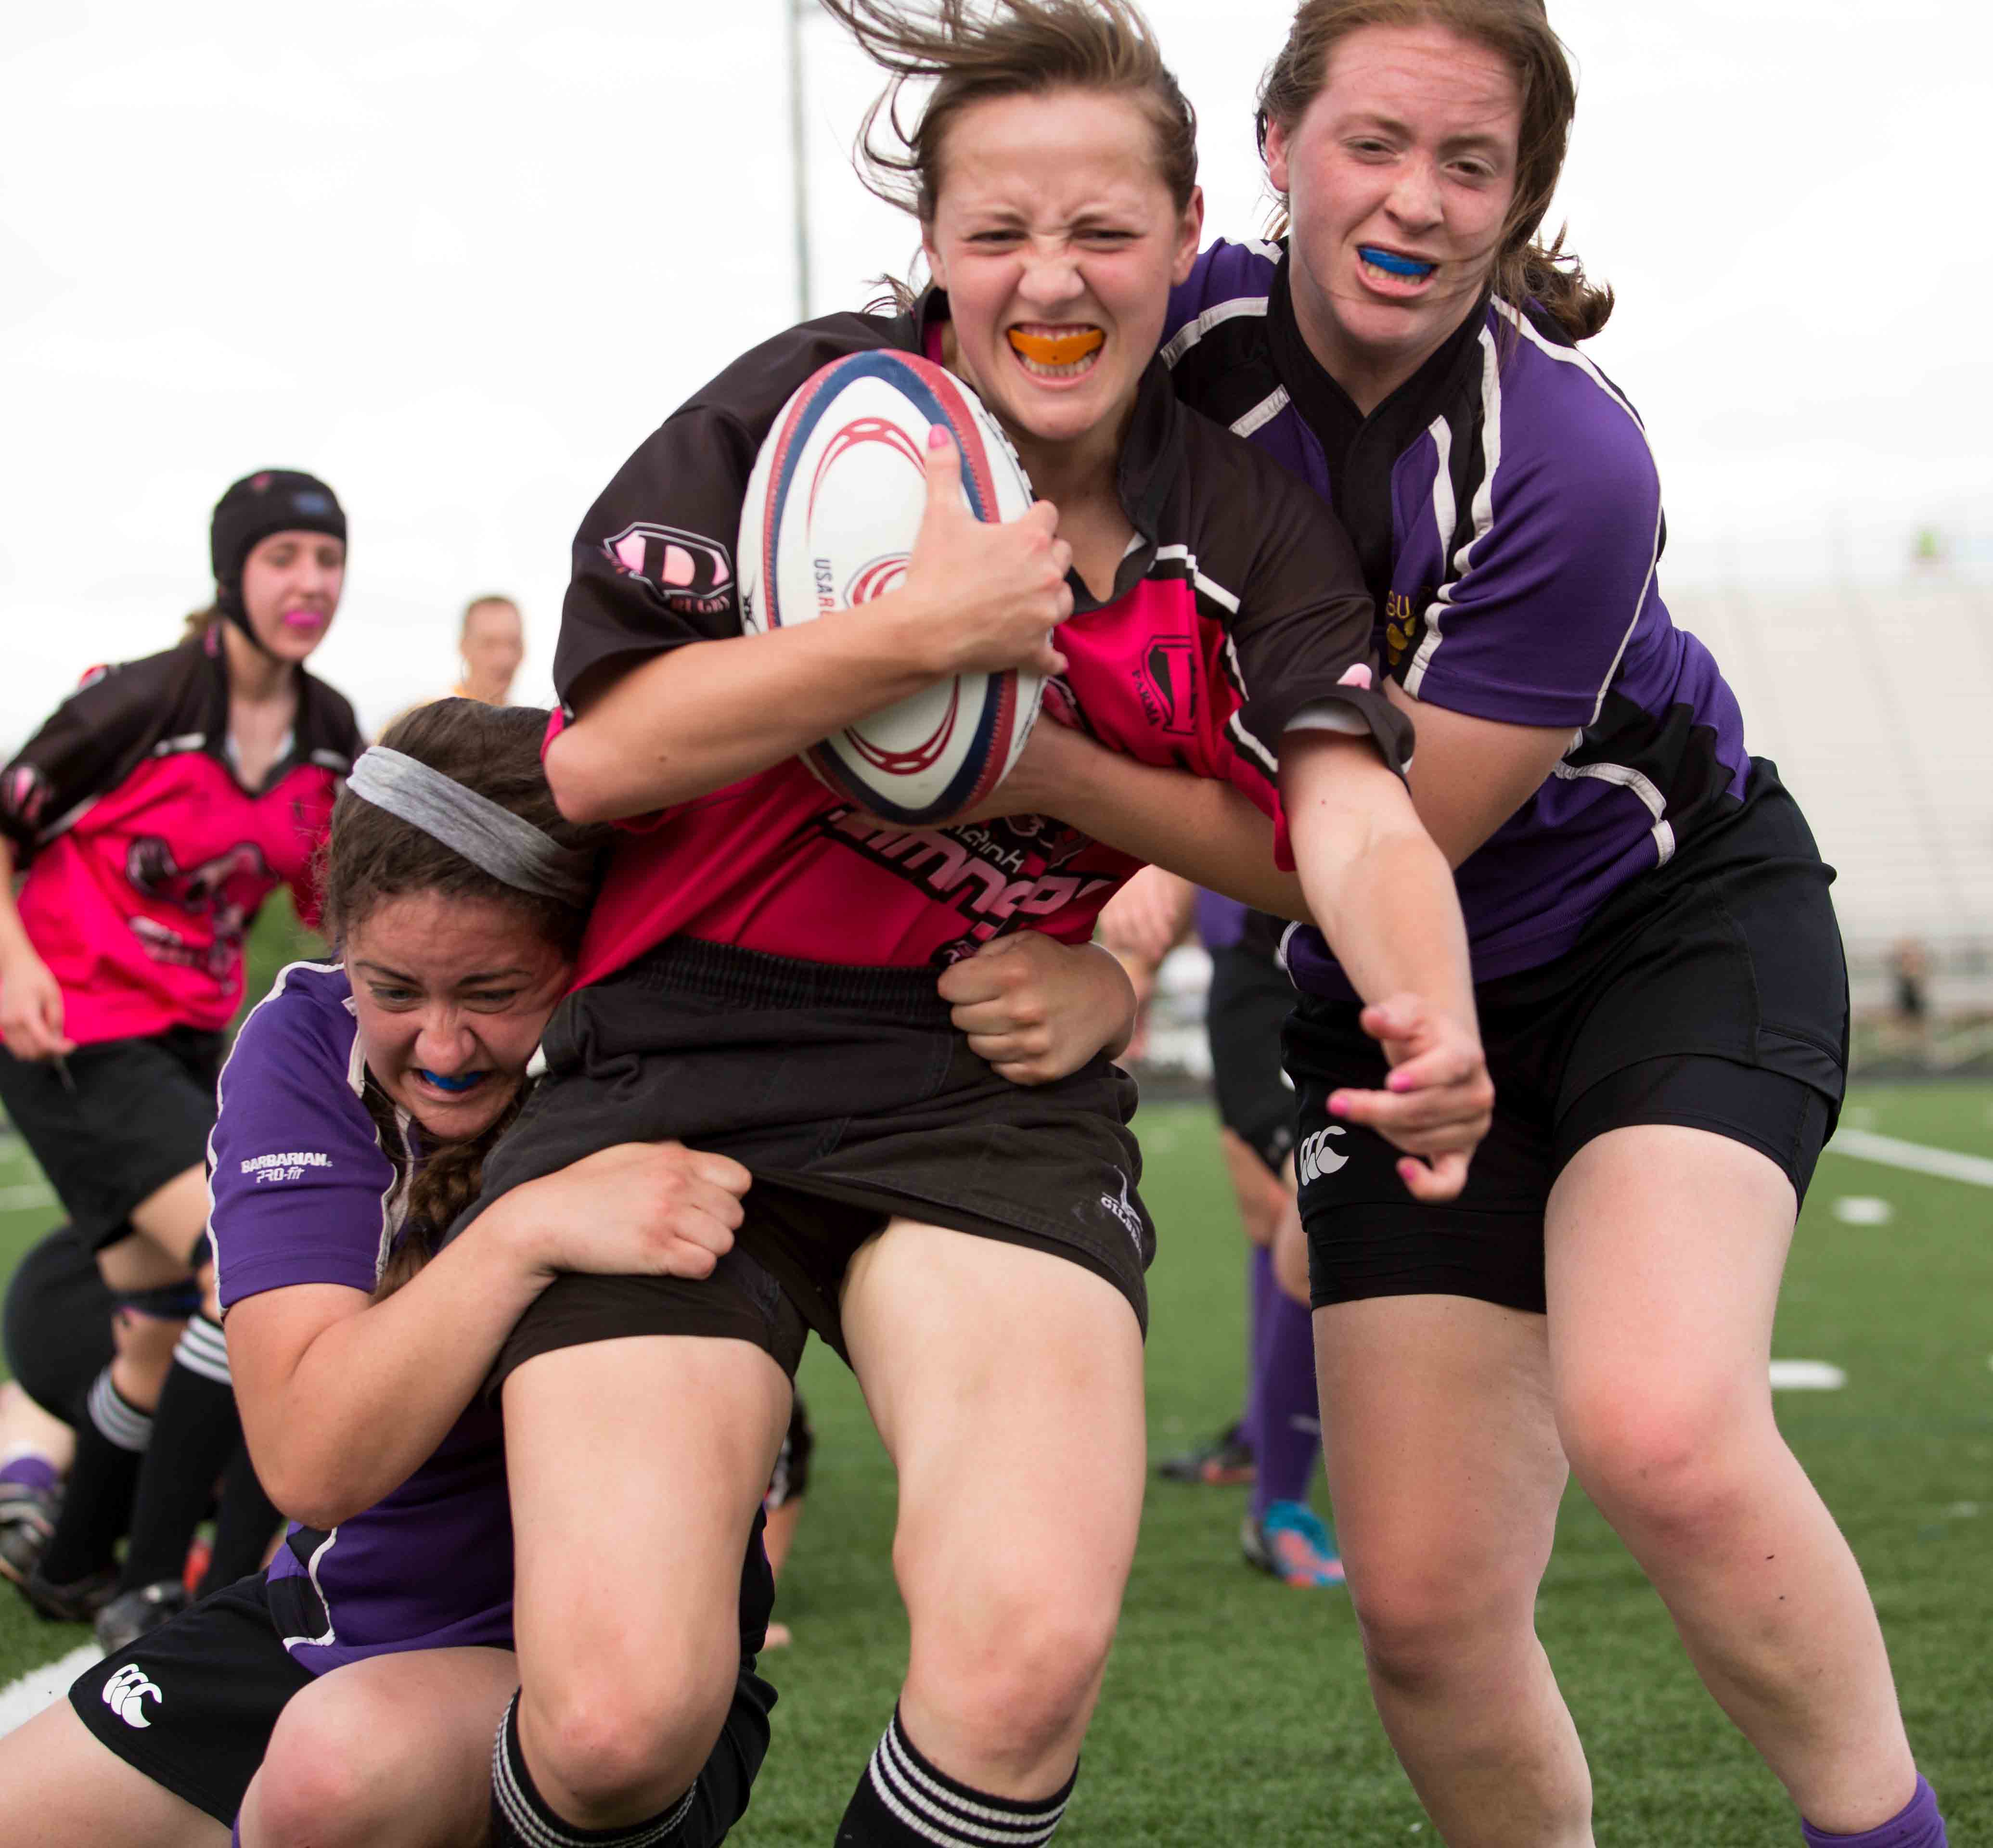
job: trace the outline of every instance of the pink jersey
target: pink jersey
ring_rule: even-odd
[[[179,1024],[217,1031],[227,1026],[241,999],[243,935],[264,900],[279,883],[291,886],[306,921],[316,921],[312,862],[328,830],[333,798],[361,741],[348,702],[323,683],[303,675],[291,744],[257,791],[243,787],[227,755],[227,681],[217,636],[213,634],[140,661],[92,672],[0,774],[0,825],[28,866],[18,906],[29,938],[63,989],[65,1033],[80,1044],[154,1033]]]
[[[1347,539],[1318,500],[1249,446],[1177,401],[1163,367],[1146,374],[1119,468],[1120,498],[1137,535],[1110,598],[1096,603],[1075,579],[1075,613],[1058,633],[1068,671],[1048,690],[1047,717],[1073,722],[1113,750],[1232,783],[1268,814],[1276,814],[1278,740],[1297,716],[1338,709],[1337,723],[1369,734],[1394,769],[1408,752],[1409,727],[1369,684],[1371,607]],[[869,966],[944,965],[1019,927],[1084,941],[1099,907],[1137,863],[1058,822],[1038,818],[914,829],[870,822],[791,760],[627,828],[590,923],[578,981],[597,982],[673,934],[818,962]],[[740,631],[731,545],[757,447],[791,392],[822,364],[854,350],[927,350],[945,300],[932,290],[914,313],[892,319],[847,314],[793,330],[746,357],[664,424],[619,472],[580,528],[555,668],[564,702],[591,671]]]

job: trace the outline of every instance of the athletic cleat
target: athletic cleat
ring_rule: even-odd
[[[0,1576],[23,1587],[39,1561],[50,1542],[60,1505],[60,1490],[39,1490],[20,1483],[0,1482]]]
[[[97,1641],[107,1655],[115,1655],[186,1609],[190,1600],[185,1587],[178,1580],[166,1580],[131,1589],[110,1599],[97,1613],[94,1624]]]
[[[1256,1519],[1249,1512],[1240,1530],[1242,1547],[1246,1562],[1292,1587],[1316,1589],[1345,1583],[1345,1572],[1328,1527],[1305,1504],[1289,1501],[1272,1502],[1263,1516]]]
[[[45,1578],[38,1563],[21,1584],[22,1592],[40,1616],[56,1621],[89,1624],[116,1591],[117,1572],[110,1566],[67,1583],[56,1584]]]
[[[1245,1439],[1241,1425],[1235,1423],[1199,1447],[1160,1463],[1157,1473],[1164,1479],[1185,1484],[1211,1486],[1233,1486],[1253,1483],[1256,1472],[1253,1446]]]

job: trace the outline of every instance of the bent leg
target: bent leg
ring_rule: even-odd
[[[474,1848],[485,1840],[490,1814],[492,1739],[518,1683],[516,1658],[510,1651],[470,1648],[406,1652],[372,1658],[331,1671],[290,1700],[279,1720],[263,1762],[245,1797],[238,1825],[241,1848]]]
[[[1469,1298],[1429,1295],[1373,1298],[1328,1306],[1315,1312],[1325,1456],[1341,1548],[1378,1713],[1410,1778],[1448,1848],[1582,1848],[1591,1842],[1589,1779],[1579,1741],[1534,1630],[1534,1598],[1550,1554],[1566,1469],[1552,1419],[1543,1318]]]
[[[210,1203],[204,1167],[197,1162],[152,1192],[130,1211],[129,1221],[138,1235],[186,1270],[192,1269],[195,1252],[206,1229]]]
[[[7,1840],[15,1848],[226,1848],[227,1828],[112,1753],[86,1729],[65,1697],[0,1740],[0,1788],[8,1805]]]
[[[907,1737],[933,1767],[984,1797],[1042,1804],[1069,1782],[1097,1696],[1137,1535],[1145,1466],[1141,1333],[1126,1299],[1100,1276],[1065,1259],[1015,1245],[897,1219],[857,1253],[846,1276],[842,1316],[853,1365],[899,1478],[894,1566],[912,1628],[911,1660],[899,1711]]]
[[[620,1337],[545,1351],[523,1362],[505,1381],[503,1399],[516,1550],[515,1624],[521,1685],[518,1732],[525,1764],[542,1800],[559,1817],[582,1830],[623,1828],[658,1815],[687,1792],[711,1752],[733,1699],[740,1668],[740,1591],[744,1553],[789,1416],[791,1382],[770,1354],[747,1341],[689,1335]]]
[[[1697,1128],[1652,1125],[1615,1129],[1584,1144],[1565,1168],[1551,1194],[1546,1231],[1552,1369],[1560,1430],[1579,1478],[1656,1587],[1709,1690],[1786,1785],[1808,1822],[1835,1833],[1861,1833],[1897,1815],[1912,1796],[1916,1778],[1879,1626],[1858,1565],[1830,1513],[1776,1430],[1767,1369],[1776,1297],[1796,1211],[1792,1185],[1771,1160],[1742,1143]]]

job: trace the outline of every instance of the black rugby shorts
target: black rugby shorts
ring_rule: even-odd
[[[87,1730],[111,1752],[156,1783],[227,1826],[233,1823],[285,1705],[314,1679],[286,1653],[272,1620],[260,1573],[217,1592],[81,1675],[70,1689],[69,1701]]]
[[[1831,879],[1799,811],[1769,764],[1757,764],[1741,809],[1690,842],[1668,866],[1632,883],[1603,907],[1571,950],[1548,965],[1480,985],[1476,1002],[1496,1099],[1494,1126],[1476,1152],[1462,1196],[1442,1205],[1414,1202],[1394,1171],[1399,1153],[1369,1130],[1330,1119],[1327,1097],[1337,1088],[1381,1088],[1387,1067],[1351,1003],[1306,996],[1286,1032],[1286,1058],[1301,1095],[1297,1168],[1314,1306],[1397,1294],[1455,1294],[1541,1313],[1545,1307],[1543,1214],[1551,1185],[1581,1146],[1615,1128],[1667,1123],[1706,1129],[1756,1149],[1779,1167],[1802,1201],[1820,1149],[1831,1134],[1844,1089],[1848,1020],[1844,958],[1827,889]]]
[[[562,1003],[544,1037],[548,1073],[486,1163],[484,1193],[450,1235],[509,1189],[620,1142],[670,1140],[733,1156],[754,1175],[733,1249],[706,1279],[561,1276],[530,1307],[499,1357],[494,1383],[535,1354],[561,1347],[640,1334],[689,1334],[745,1339],[764,1348],[792,1377],[808,1329],[844,1353],[839,1299],[846,1267],[857,1249],[895,1215],[1048,1252],[1094,1271],[1119,1290],[1146,1327],[1145,1271],[1154,1253],[1154,1231],[1140,1198],[1140,1153],[1128,1125],[1135,1106],[1134,1081],[1103,1057],[1057,1083],[1014,1085],[971,1051],[935,990],[936,971],[816,965],[689,939],[673,939]]]
[[[0,1103],[27,1143],[79,1234],[93,1252],[128,1235],[131,1210],[186,1169],[202,1166],[216,1115],[216,1087],[225,1050],[224,1035],[176,1026],[159,1034],[80,1045],[67,1057],[68,1082],[51,1061],[26,1061],[0,1050]]]

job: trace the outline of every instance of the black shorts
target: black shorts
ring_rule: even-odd
[[[217,1112],[216,1087],[226,1047],[223,1034],[177,1026],[158,1034],[80,1045],[67,1057],[67,1084],[53,1062],[19,1061],[0,1050],[0,1102],[34,1155],[70,1219],[93,1252],[128,1236],[130,1211],[188,1168],[202,1167]]]
[[[1844,1089],[1848,1020],[1845,965],[1823,865],[1803,817],[1770,765],[1756,762],[1741,809],[1691,839],[1668,865],[1623,888],[1595,917],[1572,949],[1550,965],[1480,984],[1476,1002],[1496,1099],[1493,1127],[1475,1153],[1463,1195],[1441,1206],[1414,1202],[1394,1171],[1398,1153],[1373,1132],[1328,1119],[1327,1096],[1338,1087],[1381,1088],[1386,1068],[1377,1045],[1360,1030],[1356,1004],[1306,996],[1286,1036],[1287,1061],[1301,1093],[1300,1201],[1310,1245],[1312,1300],[1316,1306],[1390,1295],[1437,1293],[1466,1296],[1539,1313],[1545,1308],[1543,1213],[1552,1184],[1580,1146],[1615,1127],[1669,1123],[1708,1129],[1758,1149],[1779,1166],[1802,1200],[1820,1149],[1832,1132]]]
[[[101,1279],[93,1252],[73,1228],[65,1225],[44,1238],[24,1255],[7,1283],[4,1312],[4,1346],[6,1365],[24,1392],[44,1410],[73,1426],[87,1417],[86,1398],[91,1385],[113,1358],[112,1317],[117,1302]]]
[[[1214,1088],[1221,1122],[1249,1146],[1271,1172],[1281,1176],[1296,1142],[1297,1098],[1294,1087],[1283,1069],[1281,1033],[1298,999],[1291,980],[1272,954],[1246,942],[1212,951],[1213,971],[1207,1003],[1207,1027],[1212,1061]]]
[[[494,1379],[551,1348],[644,1333],[743,1337],[763,1347],[793,1376],[807,1327],[843,1354],[839,1295],[850,1257],[894,1214],[1043,1250],[1092,1269],[1121,1291],[1146,1327],[1145,1271],[1154,1253],[1154,1231],[1138,1194],[1140,1153],[1128,1126],[1136,1102],[1134,1081],[1102,1056],[1058,1082],[1027,1088],[1010,1084],[968,1048],[926,969],[846,968],[677,938],[562,1003],[544,1037],[548,1073],[486,1165],[484,1194],[452,1234],[509,1189],[617,1143],[669,1139],[733,1156],[754,1174],[734,1248],[706,1279],[560,1276],[539,1296],[500,1354]]]
[[[70,1687],[69,1700],[84,1725],[108,1749],[158,1784],[227,1825],[232,1824],[285,1705],[315,1679],[285,1652],[271,1617],[262,1574],[226,1587],[82,1674]]]
[[[215,1593],[80,1675],[68,1692],[71,1706],[86,1727],[107,1749],[156,1782],[227,1826],[232,1826],[286,1703],[316,1679],[285,1652],[270,1611],[264,1575],[258,1574]],[[737,1763],[743,1795],[765,1756],[775,1690],[754,1673],[755,1657],[744,1652],[735,1693],[713,1757],[728,1753]],[[756,1635],[764,1624],[772,1587],[761,1600]]]

